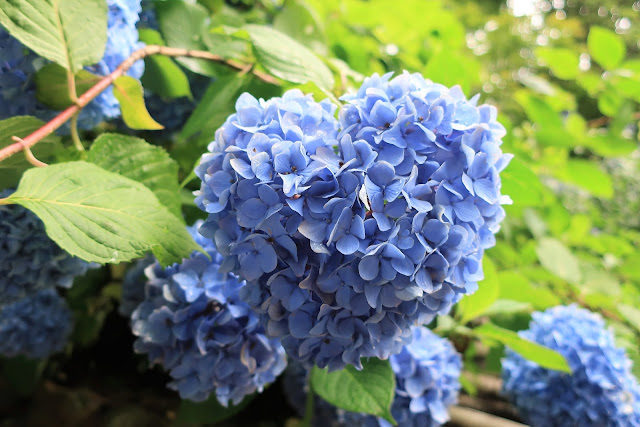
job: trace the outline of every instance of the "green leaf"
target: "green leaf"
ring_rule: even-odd
[[[597,135],[588,137],[583,140],[584,145],[597,154],[604,157],[614,157],[625,156],[633,152],[637,147],[637,143],[631,140],[622,137],[609,134]]]
[[[18,188],[4,203],[17,203],[34,212],[45,224],[47,235],[70,254],[91,262],[116,263],[142,257],[147,251],[152,251],[161,264],[166,266],[190,256],[193,250],[202,250],[193,240],[180,220],[172,214],[158,200],[151,190],[142,184],[84,161],[77,161],[31,169],[25,172]]]
[[[461,317],[460,324],[465,324],[474,319],[484,314],[486,310],[494,304],[498,298],[500,293],[500,286],[494,265],[490,258],[484,256],[483,263],[484,279],[479,282],[477,291],[473,295],[464,296],[458,304],[458,311],[456,314],[460,313]]]
[[[590,28],[587,40],[588,51],[592,58],[604,68],[608,70],[613,69],[621,63],[626,54],[626,48],[624,42],[621,37],[611,30],[598,26],[594,26]]]
[[[536,286],[523,275],[515,271],[502,271],[498,273],[498,278],[500,282],[500,298],[503,299],[517,301],[524,303],[531,303],[536,310],[543,310],[563,303],[558,297],[545,287]]]
[[[536,250],[540,263],[549,271],[570,283],[576,284],[581,282],[582,278],[582,274],[577,260],[570,250],[559,241],[552,238],[544,237],[539,240]]]
[[[507,167],[501,174],[501,183],[502,181],[501,193],[509,195],[517,206],[537,206],[541,201],[544,188],[537,175],[521,160],[517,158],[513,158]]]
[[[141,80],[144,87],[152,91],[153,93],[166,98],[192,97],[189,82],[187,77],[183,70],[170,58],[162,55],[152,55],[145,58],[145,70]],[[139,40],[149,45],[165,45],[164,41],[161,36],[157,31],[145,28],[139,30]]]
[[[144,101],[143,89],[140,81],[132,77],[124,75],[116,79],[113,84],[114,85],[113,92],[120,105],[123,120],[127,126],[134,129],[159,130],[165,128],[152,118],[146,108]]]
[[[234,107],[235,101],[242,86],[246,75],[242,74],[236,73],[221,78],[210,85],[195,109],[189,117],[181,131],[180,135],[181,139],[187,139],[199,132],[210,130],[214,130],[224,122],[228,116],[234,112]]]
[[[614,192],[612,179],[609,175],[601,170],[598,164],[592,161],[580,159],[568,159],[565,169],[555,169],[556,176],[564,181],[568,182],[580,187],[594,195],[606,198],[611,198]]]
[[[570,374],[572,371],[564,356],[557,352],[549,348],[523,338],[511,330],[505,329],[490,323],[487,323],[473,330],[478,336],[491,339],[499,342],[510,348],[525,358],[540,365],[541,367],[568,373]]]
[[[547,67],[551,70],[554,75],[561,79],[568,80],[575,79],[579,71],[579,58],[577,52],[574,50],[566,48],[560,48],[540,47],[535,50],[536,56],[544,62]]]
[[[507,299],[498,299],[488,308],[484,313],[487,316],[510,314],[516,313],[529,312],[533,311],[533,307],[531,303]]]
[[[632,306],[624,304],[619,304],[617,307],[619,313],[638,331],[640,331],[640,310]]]
[[[311,376],[311,386],[313,391],[328,402],[340,408],[350,411],[369,414],[381,417],[396,425],[395,421],[390,413],[390,409],[395,393],[395,377],[388,360],[381,360],[374,357],[363,361],[363,370],[359,371],[349,364],[344,370],[329,373],[326,369],[321,369],[314,365]]]
[[[256,394],[255,393],[245,397],[237,406],[230,403],[228,407],[222,406],[217,399],[215,393],[212,393],[206,401],[200,402],[194,402],[187,400],[181,400],[176,419],[176,425],[201,425],[218,423],[233,416],[241,411],[249,405],[253,400]]]
[[[304,83],[308,81],[312,81],[321,88],[330,89],[334,87],[334,78],[328,67],[307,48],[283,33],[268,27],[256,25],[248,25],[244,27],[248,32],[256,50],[257,55],[262,65],[275,76],[294,83]]]
[[[180,186],[178,180],[178,165],[163,148],[152,145],[141,139],[126,135],[105,133],[99,136],[92,145],[88,155],[87,161],[96,164],[104,169],[121,175],[139,182],[143,184],[154,192],[159,201],[163,204],[175,215],[179,218],[181,217]]]
[[[27,116],[18,116],[0,121],[0,149],[5,148],[15,142],[10,138],[14,135],[23,139],[46,124],[35,117]],[[23,172],[28,169],[34,167],[27,160],[23,153],[18,153],[0,162],[0,188],[12,188],[17,185]],[[54,152],[62,148],[59,137],[52,133],[31,148],[32,152],[37,159],[46,162],[53,157]]]
[[[0,24],[25,45],[41,56],[57,63],[63,67],[75,73],[84,66],[99,62],[104,53],[107,37],[107,3],[103,0],[0,0]]]
[[[73,104],[69,95],[67,72],[64,68],[55,63],[49,63],[42,68],[35,74],[36,94],[37,99],[43,104],[55,110],[63,110]],[[83,94],[98,82],[102,77],[91,73],[83,69],[75,73],[76,93],[78,97]]]
[[[326,38],[321,20],[315,11],[306,3],[300,0],[286,1],[284,8],[276,15],[272,26],[277,30],[300,42],[314,51],[324,55],[328,53],[326,42]]]
[[[203,40],[204,35],[208,30],[208,10],[200,4],[181,1],[163,1],[155,3],[155,9],[159,27],[167,46],[195,50],[207,50],[207,46]],[[214,62],[202,59],[190,58],[177,58],[176,61],[191,71],[207,76],[216,77],[218,73],[217,66]]]

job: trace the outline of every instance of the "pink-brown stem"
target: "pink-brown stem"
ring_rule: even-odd
[[[229,60],[209,52],[154,45],[149,45],[134,52],[111,73],[103,78],[78,98],[76,103],[61,111],[57,116],[33,133],[22,139],[14,139],[16,142],[0,150],[0,161],[31,147],[56,130],[83,108],[103,91],[109,87],[116,79],[124,74],[135,62],[148,56],[157,54],[174,57],[189,57],[214,61],[238,71],[245,72],[250,68],[252,64],[244,64],[233,60]],[[263,72],[251,69],[252,74],[262,81],[272,84],[278,84],[277,79]]]

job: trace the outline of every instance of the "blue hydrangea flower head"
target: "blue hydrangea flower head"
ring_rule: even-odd
[[[0,210],[0,265],[0,306],[14,302],[39,290],[58,286],[69,288],[72,284],[75,277],[83,274],[91,267],[96,266],[68,254],[46,235],[43,222],[34,214],[25,208],[17,205],[1,205]],[[0,198],[8,197],[12,193],[11,189],[0,192]]]
[[[554,307],[542,312],[534,313],[530,328],[519,333],[523,337],[555,350],[565,356],[573,373],[569,374],[545,369],[508,349],[503,363],[503,391],[518,409],[523,418],[533,426],[640,426],[640,386],[631,371],[631,362],[623,349],[616,347],[612,331],[607,329],[600,315],[572,305]]]
[[[179,392],[182,398],[197,401],[205,400],[214,392],[219,402],[226,406],[230,401],[237,404],[246,396],[274,381],[286,366],[285,353],[278,340],[267,338],[258,318],[248,305],[239,298],[239,290],[244,284],[235,275],[219,271],[222,259],[210,241],[197,234],[198,223],[188,229],[196,240],[206,251],[208,256],[197,251],[181,263],[163,269],[157,262],[146,268],[145,300],[132,312],[131,323],[133,333],[138,337],[134,345],[135,352],[146,353],[151,363],[162,365],[174,379],[168,386]]]
[[[290,357],[334,370],[352,364],[359,369],[361,357],[389,358],[411,341],[410,325],[428,323],[437,313],[445,313],[465,294],[473,293],[483,276],[481,263],[484,250],[493,245],[504,211],[500,204],[510,201],[500,194],[500,172],[511,158],[499,150],[504,129],[496,120],[496,109],[466,99],[457,87],[449,89],[425,80],[422,76],[405,73],[391,80],[391,75],[368,77],[357,94],[343,98],[348,102],[339,113],[340,123],[333,118],[333,108],[326,100],[318,104],[297,90],[266,101],[244,94],[236,102],[236,111],[217,132],[195,173],[203,180],[196,202],[209,216],[200,233],[213,239],[224,258],[222,268],[248,280],[242,296],[260,313],[268,335],[280,337]]]
[[[5,29],[0,26],[0,102],[0,120],[19,115],[34,115],[45,120],[51,119],[56,113],[39,104],[35,96],[34,74],[47,62],[21,44],[18,40],[9,35]],[[110,73],[134,51],[144,46],[138,39],[138,32],[136,25],[141,8],[139,0],[107,0],[108,12],[107,41],[103,57],[98,63],[84,68],[92,73],[103,76]],[[78,126],[83,129],[92,129],[100,123],[120,116],[119,104],[110,87],[99,95],[80,112],[78,119]],[[144,61],[138,61],[128,70],[127,75],[139,79],[144,71]]]
[[[391,411],[399,426],[432,427],[440,426],[449,420],[448,407],[456,403],[460,387],[459,379],[462,367],[461,357],[449,341],[438,336],[423,326],[412,327],[413,339],[411,344],[405,346],[400,353],[390,356],[390,362],[396,378],[396,389]],[[389,421],[369,415],[348,412],[334,407],[318,397],[314,409],[314,425],[342,425],[372,427],[391,427]],[[293,369],[286,373],[284,382],[287,398],[300,415],[304,414],[304,395],[293,390],[304,390],[306,377],[309,371],[302,366],[293,364]]]
[[[0,354],[7,357],[25,356],[29,358],[45,358],[55,353],[62,351],[72,330],[72,318],[71,313],[64,299],[59,296],[54,289],[42,289],[11,304],[0,306]]]

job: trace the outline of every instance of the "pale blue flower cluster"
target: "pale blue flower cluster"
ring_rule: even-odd
[[[281,338],[289,356],[335,370],[350,364],[361,368],[360,357],[387,358],[411,341],[410,325],[427,323],[438,313],[446,313],[462,295],[474,292],[483,276],[481,262],[484,249],[491,246],[505,212],[500,205],[509,199],[501,195],[499,173],[512,158],[499,150],[504,129],[496,120],[496,109],[486,105],[476,106],[476,98],[467,100],[459,89],[437,85],[416,74],[405,73],[391,80],[391,75],[367,77],[356,95],[343,97],[347,102],[335,121],[334,108],[327,100],[317,103],[296,89],[264,102],[245,93],[236,102],[236,111],[220,128],[195,172],[203,181],[196,203],[210,215],[200,232],[213,239],[225,259],[221,267],[249,281],[242,295],[262,316],[268,335]]]
[[[413,342],[403,348],[399,354],[390,356],[390,362],[396,378],[396,389],[391,411],[399,426],[416,427],[434,427],[442,425],[449,420],[448,407],[456,403],[460,387],[459,379],[462,367],[461,357],[449,341],[438,336],[424,326],[412,327]],[[314,408],[314,424],[319,426],[342,425],[370,427],[391,427],[389,421],[369,415],[347,412],[336,408],[317,397]],[[288,399],[301,416],[305,413],[304,395],[294,390],[304,390],[304,382],[309,370],[299,365],[285,375],[285,388]]]
[[[60,247],[46,235],[44,224],[37,216],[25,208],[18,205],[0,205],[0,307],[17,301],[33,294],[42,289],[58,287],[70,288],[75,277],[83,274],[93,265],[70,255]],[[0,192],[0,199],[8,196],[14,191],[7,190]]]
[[[32,115],[47,120],[57,114],[42,105],[36,100],[35,91],[34,74],[47,62],[25,47],[0,26],[0,120],[19,115]],[[138,41],[138,33],[136,26],[141,9],[139,0],[107,0],[108,8],[108,36],[104,56],[97,64],[86,67],[86,70],[99,75],[106,75],[112,72],[133,52],[144,45]],[[110,87],[99,95],[80,112],[77,125],[83,129],[91,129],[100,123],[120,116],[119,104]],[[144,61],[137,61],[126,74],[135,78],[140,78],[144,71]]]
[[[33,293],[15,302],[5,305],[0,305],[0,355],[8,357],[25,356],[29,358],[45,358],[54,353],[62,351],[72,330],[72,318],[71,313],[64,299],[59,296],[54,289],[44,289]]]
[[[132,314],[131,323],[133,333],[138,337],[134,345],[135,352],[146,353],[152,364],[161,364],[170,374],[173,380],[168,386],[179,392],[182,398],[197,401],[205,400],[214,392],[219,402],[226,406],[230,401],[237,404],[246,396],[274,381],[286,366],[285,353],[278,340],[266,338],[257,317],[246,303],[240,300],[238,293],[244,283],[232,274],[218,271],[222,259],[213,246],[212,242],[197,234],[199,223],[188,229],[196,241],[206,250],[207,254],[194,252],[189,259],[164,269],[157,263],[146,268],[145,299]]]
[[[631,363],[623,349],[616,347],[612,331],[607,329],[601,316],[572,305],[555,307],[542,312],[535,312],[529,330],[519,332],[522,337],[536,342],[559,352],[566,358],[573,373],[569,374],[543,368],[508,349],[503,363],[503,391],[518,409],[523,418],[533,426],[640,426],[640,386],[631,371]]]

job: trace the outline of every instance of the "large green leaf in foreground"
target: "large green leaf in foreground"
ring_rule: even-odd
[[[58,164],[42,168],[34,168],[25,172],[17,190],[6,201],[21,205],[32,211],[44,222],[48,236],[70,254],[88,261],[103,263],[116,263],[141,257],[150,250],[164,266],[179,261],[199,248],[179,219],[160,203],[152,191],[142,184],[83,161]]]

